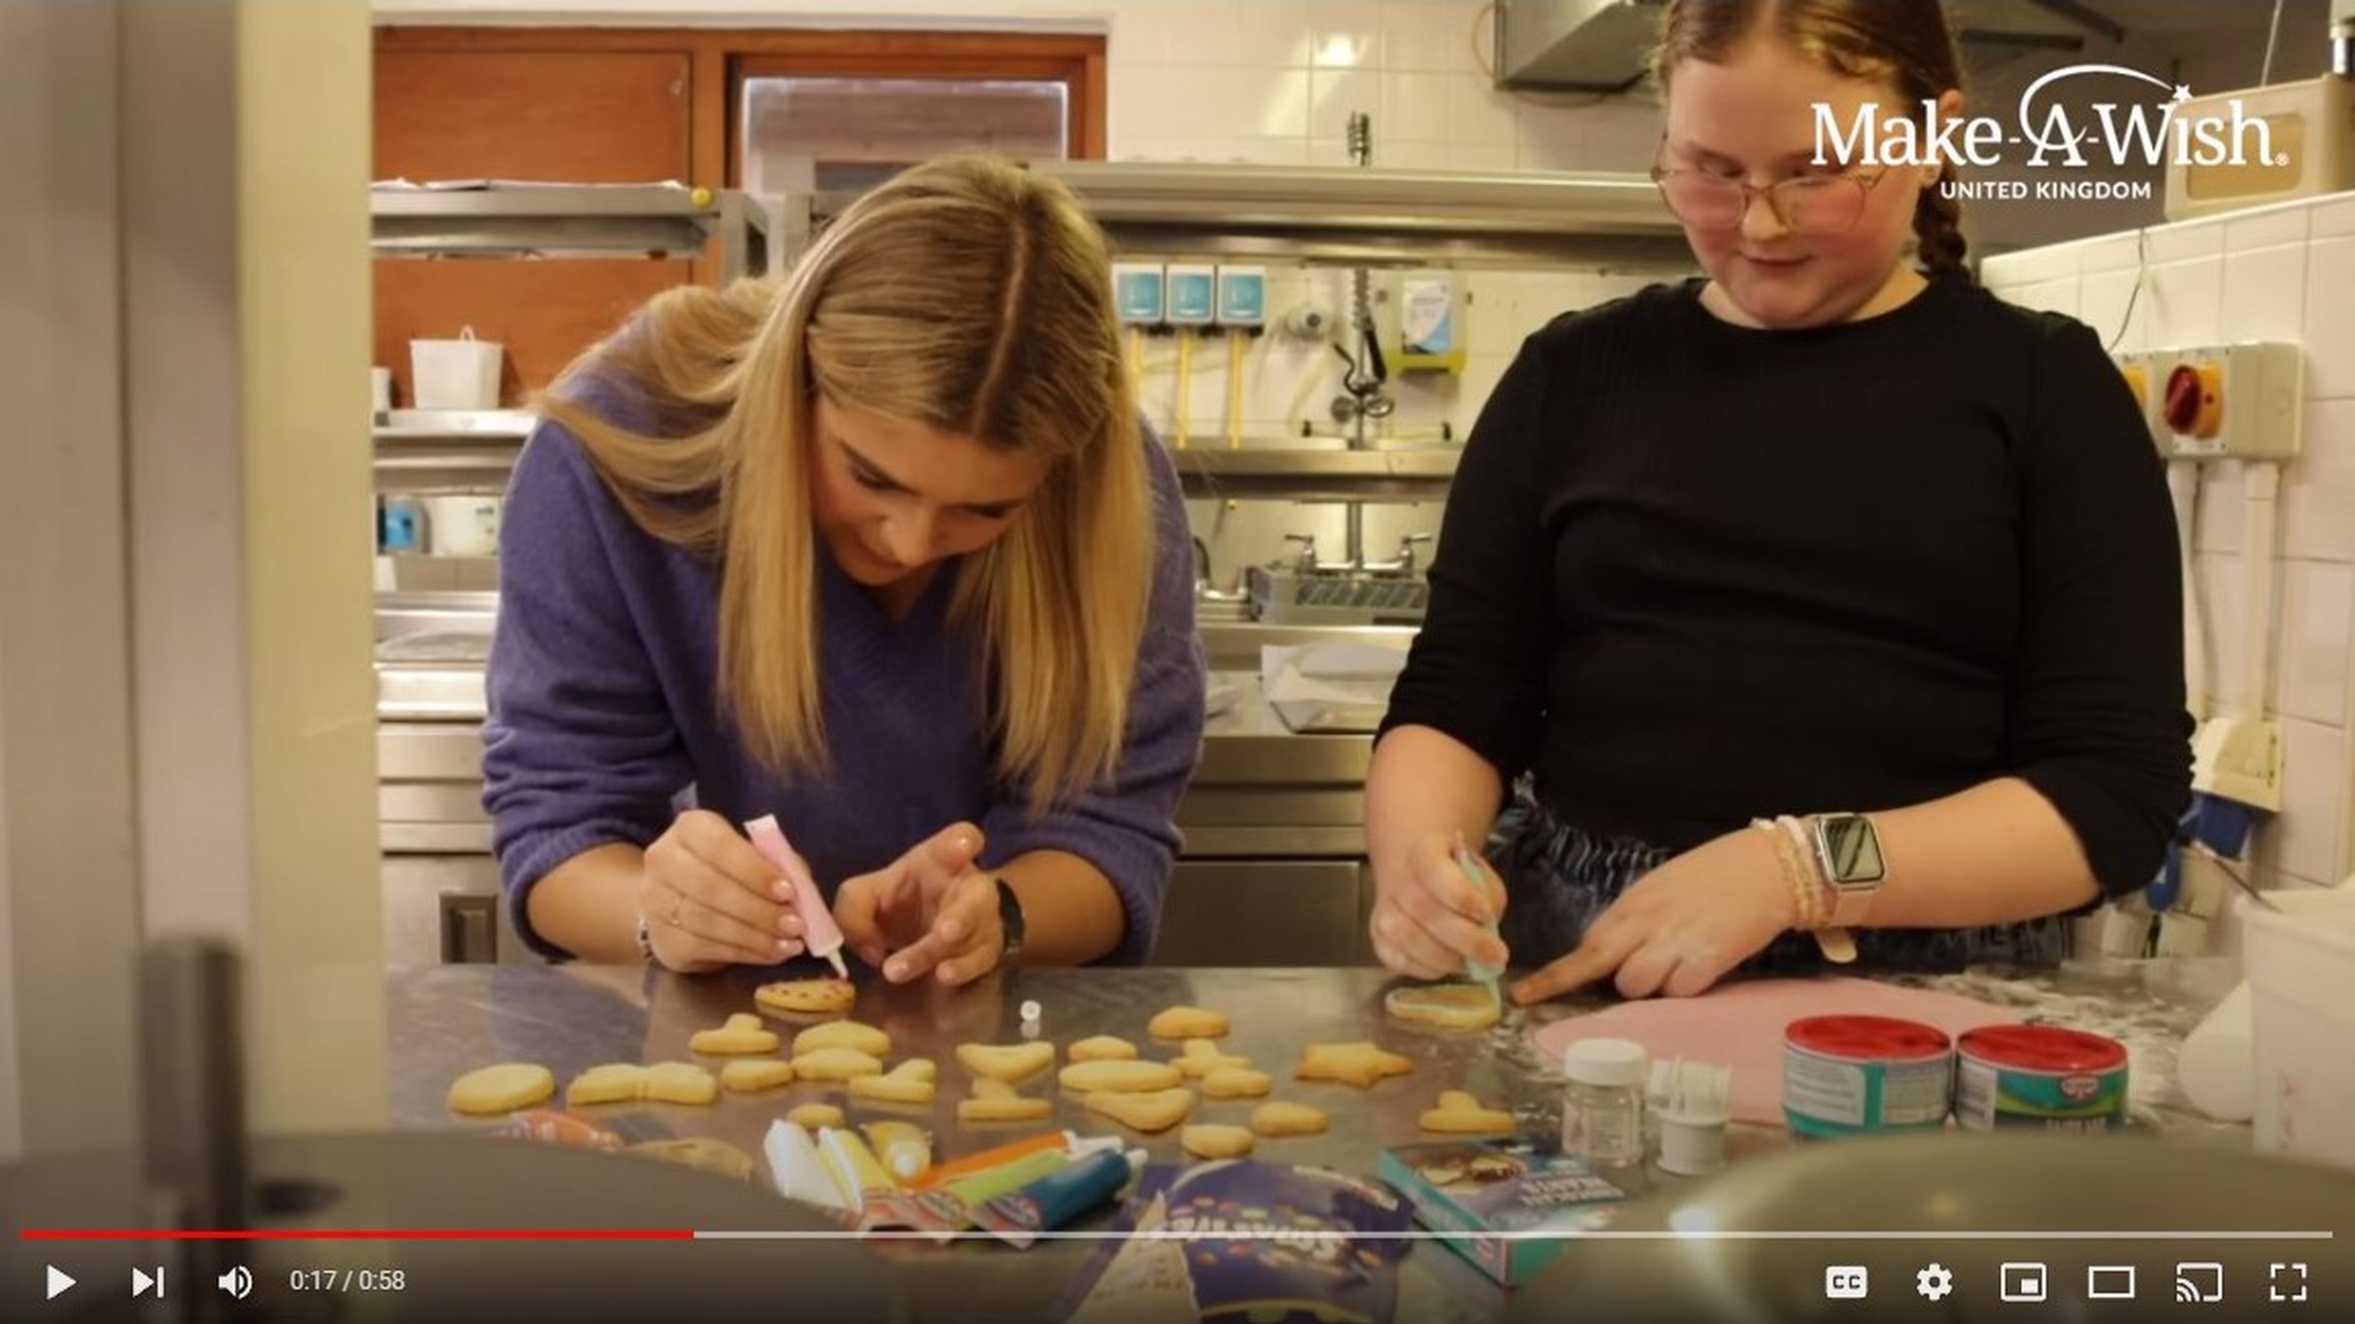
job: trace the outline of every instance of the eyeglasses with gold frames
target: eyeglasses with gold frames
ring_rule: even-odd
[[[1891,172],[1885,169],[1866,175],[1849,173],[1798,175],[1767,185],[1754,185],[1743,178],[1685,166],[1670,166],[1657,156],[1650,174],[1670,211],[1685,225],[1706,230],[1739,228],[1754,196],[1763,195],[1782,226],[1796,233],[1814,235],[1838,234],[1852,228],[1862,214],[1871,190]]]

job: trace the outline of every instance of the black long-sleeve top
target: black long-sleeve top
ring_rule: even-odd
[[[1900,308],[1864,321],[1798,330],[1743,329],[1707,312],[1697,277],[1563,316],[1529,338],[1486,405],[1462,456],[1432,569],[1429,611],[1383,725],[1429,725],[1465,743],[1509,780],[1534,768],[1539,797],[1566,822],[1680,851],[1767,814],[1898,808],[2010,774],[2037,788],[2075,832],[2105,893],[2127,893],[2150,882],[2190,788],[2178,552],[2162,464],[2120,375],[2089,328],[2065,316],[2017,309],[1967,281],[1939,279]]]

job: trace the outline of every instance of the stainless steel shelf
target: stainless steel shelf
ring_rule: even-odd
[[[482,256],[486,257],[700,255],[712,237],[721,239],[721,280],[771,270],[771,232],[777,230],[771,207],[743,192],[658,184],[639,186],[493,185],[481,188],[451,189],[377,187],[371,190],[372,250],[381,257]]]
[[[1349,451],[1290,449],[1221,449],[1189,448],[1170,451],[1187,496],[1330,501],[1441,501],[1447,496],[1461,451],[1455,447]]]

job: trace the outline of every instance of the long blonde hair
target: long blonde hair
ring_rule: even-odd
[[[578,438],[616,500],[647,533],[714,559],[719,565],[717,686],[750,752],[782,776],[830,768],[822,713],[818,568],[810,493],[814,401],[863,410],[1034,456],[1047,464],[1046,478],[996,542],[960,559],[949,614],[954,631],[979,646],[1001,781],[1025,787],[1034,814],[1113,772],[1122,743],[1154,556],[1153,501],[1110,289],[1107,243],[1065,187],[996,157],[954,156],[915,166],[856,201],[829,225],[787,276],[712,289],[685,286],[659,295],[617,335],[576,360],[542,406]],[[651,433],[630,431],[584,406],[565,385],[593,376],[644,398]]]

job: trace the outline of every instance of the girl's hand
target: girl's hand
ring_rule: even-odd
[[[1691,996],[1704,992],[1739,962],[1757,953],[1797,921],[1797,902],[1770,840],[1759,830],[1744,829],[1718,838],[1671,859],[1633,884],[1590,926],[1577,948],[1514,985],[1509,992],[1516,1002],[1527,1004],[1573,990],[1612,974],[1622,997]]]
[[[1461,974],[1469,956],[1502,970],[1509,961],[1509,950],[1489,929],[1503,912],[1506,890],[1486,862],[1472,855],[1485,885],[1475,887],[1456,862],[1461,837],[1432,831],[1414,840],[1402,858],[1389,867],[1375,866],[1377,896],[1370,923],[1371,944],[1382,965],[1395,972],[1426,980]]]
[[[689,810],[644,850],[636,897],[656,961],[672,970],[703,973],[730,964],[772,965],[802,952],[802,930],[791,904],[792,889],[729,821],[709,810]]]
[[[845,880],[835,896],[834,913],[847,945],[896,984],[931,975],[950,987],[968,983],[995,968],[1003,951],[995,878],[972,867],[983,846],[982,832],[971,824],[957,822],[914,847],[884,869]]]

